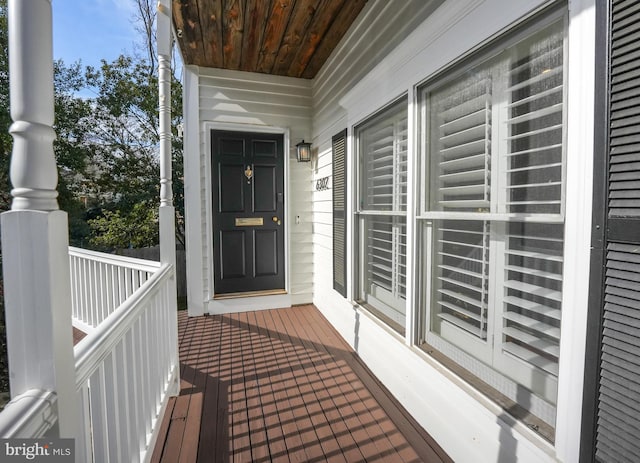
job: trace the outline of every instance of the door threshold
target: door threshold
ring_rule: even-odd
[[[287,291],[284,289],[275,289],[273,290],[267,290],[244,292],[229,293],[219,294],[215,294],[213,298],[215,300],[220,300],[241,298],[252,297],[266,296],[287,294]]]

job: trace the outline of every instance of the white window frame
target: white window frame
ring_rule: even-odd
[[[565,245],[565,260],[570,266],[563,279],[563,312],[555,444],[549,442],[529,428],[529,424],[518,421],[489,395],[445,368],[422,348],[420,307],[425,290],[429,291],[430,276],[420,264],[424,237],[418,230],[419,204],[409,208],[409,244],[415,263],[408,268],[417,290],[408,294],[408,311],[416,310],[415,325],[412,330],[413,317],[407,317],[407,331],[404,340],[394,335],[393,346],[402,341],[410,347],[406,358],[419,358],[404,374],[416,374],[415,381],[396,381],[395,371],[385,376],[389,363],[382,364],[377,372],[397,397],[411,397],[419,383],[421,397],[447,397],[423,412],[421,421],[427,429],[443,430],[434,420],[443,415],[460,424],[438,438],[461,459],[476,455],[474,446],[479,431],[496,456],[499,452],[501,442],[512,443],[532,461],[544,461],[555,458],[562,461],[578,461],[579,455],[588,295],[584,285],[589,279],[589,256],[591,239],[593,158],[594,100],[596,15],[594,0],[507,2],[500,0],[487,0],[482,2],[446,2],[394,51],[381,60],[377,67],[340,98],[339,103],[346,113],[349,139],[348,225],[350,229],[348,244],[348,296],[353,303],[356,298],[356,258],[358,243],[355,224],[358,218],[352,213],[356,210],[355,173],[357,168],[353,127],[397,96],[407,91],[411,97],[417,87],[479,50],[482,46],[550,8],[563,9],[569,16],[568,45],[568,75],[572,76],[567,98],[567,169],[565,234],[572,237]],[[378,321],[355,304],[355,333]],[[411,162],[408,168],[413,169],[411,202],[418,198],[416,191],[424,175],[420,173],[421,164]],[[378,349],[355,338],[355,343],[367,358],[378,359],[380,352],[388,350],[386,346]],[[421,133],[410,123],[415,138],[410,148],[419,154]],[[350,326],[343,332],[348,339],[353,334],[354,328]],[[420,117],[418,108],[410,111],[409,117]],[[417,104],[417,98],[409,98],[409,106]],[[430,376],[434,368],[443,375]],[[534,448],[541,453],[526,453]],[[375,359],[368,364],[378,366]]]
[[[363,149],[360,136],[362,128],[382,115],[387,111],[402,106],[404,107],[407,127],[407,135],[404,142],[407,160],[404,172],[405,178],[405,199],[410,195],[409,190],[408,165],[410,161],[408,154],[410,141],[409,136],[408,98],[405,94],[390,103],[354,127],[354,143],[356,155],[355,186],[356,205],[354,212],[354,219],[356,243],[356,255],[354,261],[354,270],[356,277],[355,300],[369,307],[374,314],[379,316],[382,321],[401,333],[405,331],[407,312],[406,305],[407,291],[407,267],[406,255],[408,247],[407,225],[408,217],[406,199],[404,205],[400,199],[401,194],[397,190],[397,180],[399,176],[397,165],[398,142],[396,132],[394,127],[393,154],[393,192],[392,205],[389,210],[364,207],[363,182],[365,178],[363,170]],[[375,218],[397,220],[401,221],[405,231],[404,255],[405,263],[405,293],[401,294],[398,275],[398,271],[401,254],[399,241],[400,227],[392,224],[392,287],[390,292],[380,288],[373,293],[368,290],[366,263],[367,249],[367,243],[366,222]],[[398,123],[395,119],[394,125]]]
[[[493,342],[502,321],[502,301],[499,307],[491,307],[492,301],[496,300],[496,275],[504,270],[503,264],[498,262],[498,256],[504,255],[505,231],[510,222],[531,222],[565,224],[565,213],[567,178],[567,71],[568,67],[567,12],[561,10],[550,14],[497,45],[492,45],[488,52],[481,53],[478,59],[465,61],[463,69],[469,69],[491,60],[493,56],[522,40],[535,34],[556,21],[563,20],[563,127],[561,205],[559,214],[541,214],[511,213],[495,209],[496,201],[491,201],[491,212],[463,212],[435,211],[430,209],[429,196],[431,190],[429,170],[429,124],[425,96],[429,90],[443,81],[454,82],[459,78],[460,72],[450,71],[451,77],[446,75],[447,69],[426,84],[418,87],[420,117],[419,128],[420,162],[418,168],[422,189],[418,188],[416,227],[419,242],[418,273],[423,275],[419,299],[421,303],[416,315],[419,319],[417,338],[419,343],[426,341],[443,352],[457,363],[497,389],[504,391],[499,384],[512,383],[506,388],[518,388],[518,384],[502,376],[495,368],[500,364],[502,370],[520,369],[522,361],[499,352],[499,342]],[[489,309],[496,313],[488,318],[486,342],[467,336],[460,329],[460,342],[464,348],[454,347],[448,342],[440,342],[431,332],[431,311],[435,310],[432,301],[432,285],[434,254],[434,222],[447,219],[485,221],[490,224],[490,238],[492,251],[489,264],[490,268]],[[532,411],[543,414],[547,423],[555,416],[555,406],[549,407],[535,395],[525,397],[524,402],[533,400]],[[491,173],[491,197],[503,193],[505,188],[500,189],[496,176],[503,174],[504,169],[499,166],[497,174]],[[551,394],[555,402],[557,395],[557,377],[545,386],[548,399]],[[494,141],[503,142],[495,133],[498,127],[492,127]],[[565,306],[565,294],[563,290],[562,305]],[[493,368],[479,364],[494,364]],[[563,269],[563,287],[565,273]],[[505,204],[499,200],[497,204]]]

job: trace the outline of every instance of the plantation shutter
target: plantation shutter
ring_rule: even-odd
[[[456,211],[476,211],[481,208],[488,211],[490,203],[491,99],[492,81],[488,72],[479,73],[434,94],[432,104],[433,124],[431,133],[438,135],[433,138],[434,168],[438,179],[432,183],[435,202],[432,206],[433,210]]]
[[[520,45],[520,56],[510,63],[508,76],[509,80],[507,91],[509,100],[507,125],[509,132],[507,139],[509,147],[508,157],[506,213],[537,213],[558,214],[562,213],[563,117],[563,35],[562,28],[558,27],[556,31],[543,39]]]
[[[640,13],[640,6],[637,2],[616,0],[610,3],[609,32],[610,50],[609,85],[609,142],[608,203],[605,268],[605,280],[602,322],[599,387],[598,392],[595,455],[601,461],[640,462],[640,328],[640,97]]]
[[[407,144],[408,144],[406,107],[398,106],[392,114],[367,126],[363,132],[362,149],[365,154],[364,159],[364,174],[365,180],[362,195],[363,202],[362,209],[373,211],[391,211],[398,212],[406,210],[407,192]]]
[[[443,221],[437,232],[437,276],[438,280],[436,302],[438,306],[438,317],[445,322],[452,324],[483,340],[487,338],[487,321],[489,278],[489,223],[484,221],[453,221]]]
[[[536,224],[512,223],[508,225],[505,250],[505,264],[504,300],[501,349],[535,366],[556,377],[558,373],[562,288],[563,244],[564,238],[563,224]]]
[[[346,241],[347,237],[346,218],[346,139],[347,133],[346,129],[332,137],[332,167],[333,217],[333,288],[346,298]]]
[[[564,21],[555,19],[549,24],[463,72],[425,89],[429,132],[429,210],[424,217],[433,213],[433,300],[435,312],[430,329],[443,339],[518,383],[547,402],[535,413],[553,426],[553,411],[545,406],[556,402],[562,301],[564,238],[564,69]]]
[[[490,71],[480,71],[431,94],[432,136],[432,209],[444,211],[490,211],[492,78]],[[487,329],[489,253],[489,223],[481,221],[452,221],[443,221],[436,234],[437,266],[437,315],[443,322],[451,324],[483,340],[487,338]]]
[[[381,211],[398,213],[398,216],[370,216],[367,220],[367,282],[372,292],[376,292],[374,286],[383,289],[396,298],[405,298],[406,286],[406,229],[404,213],[406,209],[407,195],[407,156],[408,134],[406,105],[398,104],[362,129],[362,144],[364,177],[362,197],[362,209],[373,212]]]
[[[371,216],[366,221],[368,242],[367,243],[367,279],[368,285],[372,292],[375,292],[374,287],[381,288],[395,297],[405,299],[406,295],[406,225],[403,218],[400,219],[386,216]]]
[[[406,307],[406,251],[407,168],[408,160],[408,125],[407,102],[406,97],[398,100],[362,124],[355,128],[359,162],[357,171],[359,199],[357,215],[360,244],[358,258],[358,298],[385,321],[400,332],[404,331]]]
[[[517,58],[509,63],[507,125],[509,129],[506,178],[505,212],[536,214],[560,214],[562,209],[563,150],[563,29],[557,26],[555,31],[541,39],[520,44]],[[501,349],[506,352],[557,377],[558,373],[561,311],[564,228],[563,224],[528,224],[513,221],[506,228],[504,298]]]

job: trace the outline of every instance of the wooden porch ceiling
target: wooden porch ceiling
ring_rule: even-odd
[[[365,5],[366,0],[172,0],[173,19],[185,64],[311,79],[315,76]]]
[[[161,426],[151,462],[273,462],[277,463],[304,462],[451,462],[450,458],[376,379],[313,305],[273,310],[188,318],[185,310],[179,313],[179,333],[182,386],[180,396],[170,401]]]

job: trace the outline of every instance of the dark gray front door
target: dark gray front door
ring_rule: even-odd
[[[250,133],[212,130],[212,150],[213,207],[215,294],[285,289],[284,269],[284,167],[283,134]]]

